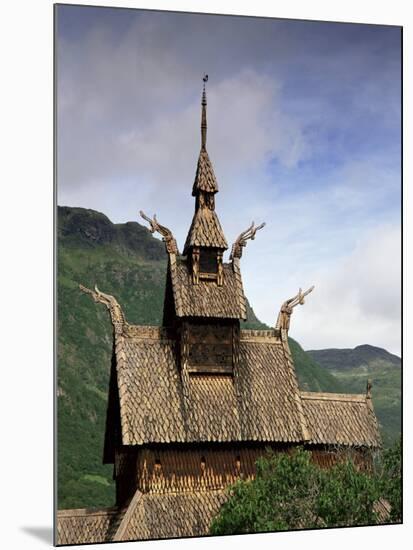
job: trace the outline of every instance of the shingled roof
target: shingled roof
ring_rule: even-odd
[[[57,526],[57,544],[62,545],[108,542],[113,541],[144,540],[208,535],[212,518],[218,513],[221,506],[228,498],[226,490],[215,490],[213,491],[199,491],[166,493],[136,493],[127,509],[110,508],[97,510],[89,509],[81,509],[58,511]]]
[[[239,373],[237,383],[231,376],[203,375],[190,376],[189,386],[190,394],[189,404],[185,405],[175,340],[168,338],[166,332],[153,329],[150,335],[147,327],[129,327],[128,334],[116,335],[115,345],[122,445],[140,445],[154,443],[185,442],[230,442],[253,441],[300,442],[308,438],[297,381],[289,353],[279,337],[264,332],[265,337],[257,336],[257,331],[241,331]]]
[[[208,208],[199,208],[195,213],[187,237],[184,248],[183,255],[187,254],[190,247],[196,246],[203,247],[211,247],[223,249],[227,249],[228,245],[222,230],[219,220],[215,211]]]
[[[377,422],[370,398],[363,395],[300,392],[288,344],[282,341],[276,331],[241,331],[238,376],[236,382],[231,376],[195,375],[189,377],[190,403],[185,404],[180,373],[177,344],[166,329],[128,325],[127,329],[115,336],[115,350],[121,431],[121,444],[126,445],[139,445],[176,442],[286,442],[356,446],[380,447],[380,438]]]
[[[78,509],[60,510],[57,514],[57,545],[63,545],[93,543],[108,542],[112,541],[118,529],[124,514],[126,510],[120,510],[116,507],[111,508],[95,509]]]
[[[212,518],[218,513],[221,506],[229,497],[223,489],[214,491],[199,491],[164,493],[163,494],[149,493],[145,494],[137,492],[119,528],[114,540],[119,541],[157,539],[208,535]]]
[[[219,189],[218,190],[218,185],[213,168],[212,164],[207,151],[205,148],[202,148],[198,160],[196,174],[193,186],[192,193],[193,197],[197,195],[199,191],[202,191],[210,193],[217,193]]]
[[[173,330],[167,328],[130,325],[126,322],[120,306],[112,296],[84,289],[98,301],[105,303],[110,312],[114,330],[115,345],[114,366],[116,373],[116,391],[111,394],[108,423],[113,431],[112,438],[116,440],[120,423],[119,445],[142,445],[158,443],[227,442],[283,442],[376,447],[380,446],[380,437],[369,390],[366,395],[335,394],[299,391],[296,375],[286,336],[282,330],[258,331],[240,330],[239,357],[235,376],[225,374],[219,375],[206,373],[189,375],[185,393],[181,375],[179,343]],[[111,461],[110,451],[104,461]]]
[[[223,264],[224,275],[222,286],[217,285],[215,281],[201,281],[196,285],[192,285],[191,274],[186,261],[177,259],[176,263],[170,266],[172,287],[176,313],[177,317],[207,317],[241,319],[246,319],[246,301],[240,275],[235,272],[231,264]]]
[[[310,436],[310,442],[316,444],[327,444],[353,446],[364,446],[376,448],[382,445],[377,421],[370,398],[366,395],[307,392],[301,392],[303,407]]]

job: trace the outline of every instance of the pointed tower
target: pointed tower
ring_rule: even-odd
[[[228,246],[215,210],[215,195],[218,191],[218,186],[212,165],[206,148],[207,132],[207,120],[206,111],[207,103],[205,85],[209,77],[205,75],[203,81],[201,128],[201,147],[192,194],[195,198],[195,211],[184,248],[183,253],[188,259],[188,263],[191,270],[193,284],[198,284],[201,279],[215,280],[219,286],[223,286],[223,254]]]

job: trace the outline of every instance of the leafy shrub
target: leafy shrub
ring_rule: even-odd
[[[381,495],[391,505],[390,518],[391,522],[401,522],[402,518],[402,489],[401,466],[402,443],[400,437],[393,446],[383,452],[379,465],[377,475],[379,479],[379,483]]]
[[[223,505],[218,516],[213,520],[210,530],[211,534],[233,534],[300,529],[309,528],[366,525],[380,523],[384,519],[379,517],[375,504],[382,498],[386,498],[393,508],[390,520],[400,518],[400,452],[395,448],[384,453],[379,475],[374,472],[368,473],[358,470],[349,457],[329,469],[323,469],[311,462],[311,452],[298,448],[290,454],[267,451],[266,455],[257,461],[256,476],[254,480],[246,481],[240,480],[229,489],[229,498]]]

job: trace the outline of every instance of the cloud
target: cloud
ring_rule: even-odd
[[[315,284],[315,290],[308,298],[304,308],[297,307],[292,318],[291,333],[306,349],[313,349],[329,347],[352,347],[366,343],[379,346],[400,355],[401,347],[400,319],[401,315],[401,235],[399,226],[385,225],[374,229],[362,237],[350,253],[329,265],[307,272],[299,285],[296,276],[289,280],[290,293],[294,294],[299,286],[306,287]],[[286,292],[284,299],[291,297]],[[296,281],[296,289],[291,286]],[[275,310],[273,316],[275,322]]]
[[[205,68],[210,74],[210,124],[214,131],[215,150],[211,151],[222,174],[227,175],[226,168],[236,155],[240,172],[244,168],[243,160],[258,163],[271,158],[291,167],[316,152],[331,155],[336,148],[348,147],[353,143],[360,150],[383,133],[371,130],[390,118],[394,127],[399,127],[398,61],[388,43],[395,33],[383,28],[287,21],[129,11],[127,25],[119,11],[61,6],[58,38],[58,157],[59,187],[64,193],[69,187],[71,193],[95,180],[118,181],[117,188],[133,176],[139,185],[146,174],[153,180],[167,166],[168,174],[181,182],[189,174],[184,159],[195,156],[198,142],[200,75]],[[69,14],[73,14],[69,28],[84,29],[74,37],[63,25]],[[81,27],[87,14],[89,18],[86,28]],[[155,158],[157,165],[148,165]]]

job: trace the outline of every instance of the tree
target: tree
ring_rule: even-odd
[[[359,471],[350,458],[329,469],[322,469],[311,462],[311,452],[298,448],[292,454],[267,452],[265,456],[257,461],[256,478],[250,481],[240,480],[229,489],[230,498],[223,505],[218,516],[212,521],[211,534],[233,534],[324,527],[375,524],[380,520],[375,511],[374,504],[380,497],[380,487],[375,477]]]
[[[378,475],[381,494],[391,506],[390,517],[390,522],[401,522],[402,514],[402,489],[401,466],[402,443],[400,437],[391,448],[385,450],[382,455],[378,469]]]
[[[319,478],[318,496],[316,500],[315,514],[324,521],[325,526],[332,527],[379,524],[379,519],[374,505],[380,498],[380,490],[375,476],[358,470],[353,461],[348,457],[345,461],[334,466],[328,470],[324,470]]]

